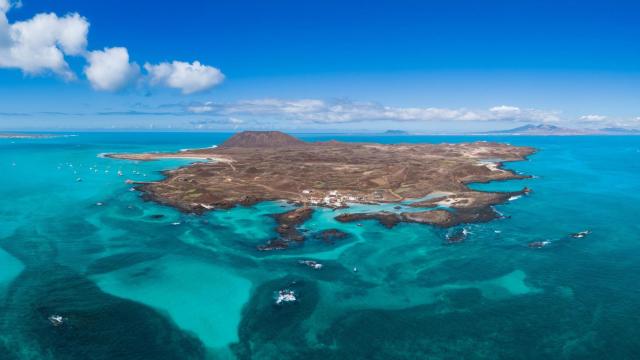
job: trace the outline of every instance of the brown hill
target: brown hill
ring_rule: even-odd
[[[245,131],[235,134],[221,145],[221,147],[235,147],[258,148],[271,148],[297,146],[304,145],[306,143],[294,137],[279,131]]]

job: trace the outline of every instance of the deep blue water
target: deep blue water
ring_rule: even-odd
[[[488,223],[465,225],[470,234],[463,244],[446,245],[443,230],[416,224],[402,224],[391,230],[369,221],[360,226],[336,223],[332,211],[319,209],[304,227],[311,233],[335,227],[351,235],[331,245],[310,239],[300,248],[265,255],[255,249],[274,235],[274,219],[267,214],[288,210],[286,204],[270,203],[195,216],[142,200],[123,180],[160,180],[160,171],[188,164],[182,160],[139,163],[98,157],[103,152],[169,151],[215,145],[231,134],[159,133],[79,133],[71,138],[0,140],[0,359],[321,359],[635,359],[640,353],[640,221],[640,137],[493,137],[299,135],[306,140],[436,143],[492,140],[536,147],[539,151],[526,161],[507,164],[514,171],[532,175],[532,179],[472,185],[477,189],[503,191],[531,187],[533,194],[496,207],[506,217]],[[298,303],[274,307],[274,292],[285,287],[296,290]],[[297,264],[300,259],[314,259],[325,264],[320,271]],[[52,314],[62,314],[66,323],[55,328],[46,318]],[[593,233],[582,239],[570,238],[568,234],[588,229]],[[541,250],[527,247],[531,241],[551,241]]]

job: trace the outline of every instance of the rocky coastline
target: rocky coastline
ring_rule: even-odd
[[[278,236],[260,250],[285,248],[294,243],[304,241],[304,236],[297,227],[310,217],[314,207],[345,208],[352,204],[404,203],[424,211],[348,213],[337,216],[336,221],[353,222],[374,219],[390,229],[401,222],[419,223],[443,227],[449,227],[464,223],[489,221],[501,216],[491,207],[530,192],[527,188],[517,192],[484,192],[470,189],[467,184],[500,180],[523,179],[529,177],[502,168],[505,161],[522,161],[535,152],[533,148],[498,143],[480,142],[456,144],[408,144],[386,145],[371,143],[346,143],[335,141],[316,143],[305,142],[285,134],[276,132],[244,132],[235,135],[217,148],[188,150],[175,153],[107,154],[112,158],[147,161],[166,158],[195,158],[208,160],[165,172],[165,179],[157,182],[136,183],[136,189],[143,192],[144,199],[175,207],[185,212],[200,214],[217,209],[227,209],[237,206],[249,206],[263,201],[282,200],[300,206],[294,210],[274,216],[278,224],[276,231]]]

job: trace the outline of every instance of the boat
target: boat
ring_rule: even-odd
[[[49,322],[54,326],[58,327],[64,324],[64,320],[65,320],[61,315],[53,314],[48,317]]]
[[[322,264],[312,260],[300,260],[299,263],[307,266],[314,269],[318,270],[322,268],[323,266]]]
[[[279,290],[278,293],[276,300],[276,304],[279,305],[286,302],[293,302],[297,301],[297,299],[293,290],[287,289],[282,289],[284,290]]]
[[[591,232],[590,230],[584,230],[586,231],[582,231],[575,233],[571,234],[571,237],[574,238],[583,238],[592,233]]]
[[[542,248],[550,244],[551,242],[547,240],[543,241],[538,241],[530,242],[528,245],[529,248]]]

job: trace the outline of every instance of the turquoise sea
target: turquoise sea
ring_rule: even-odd
[[[493,137],[300,135],[305,140],[400,142],[462,142],[483,139],[533,146],[540,150],[527,161],[510,163],[506,166],[534,178],[473,186],[485,190],[533,189],[533,194],[496,207],[505,217],[485,224],[466,224],[469,234],[465,242],[449,245],[445,241],[446,230],[415,224],[402,224],[390,230],[375,223],[341,224],[332,219],[337,213],[321,208],[304,227],[311,238],[303,246],[279,252],[261,253],[255,247],[274,236],[274,219],[267,214],[286,211],[290,205],[276,202],[193,216],[144,200],[123,181],[162,179],[160,171],[189,164],[181,160],[140,163],[99,157],[104,152],[161,151],[213,146],[231,134],[173,133],[79,133],[69,138],[0,140],[0,359],[622,359],[635,359],[640,351],[640,137]],[[312,238],[315,232],[337,227],[351,235],[330,245]],[[294,289],[300,301],[274,306],[274,296],[283,288]],[[319,271],[297,263],[301,260],[315,260],[325,265]],[[54,327],[47,318],[54,313],[64,317],[64,325]],[[551,241],[547,247],[533,250],[526,245],[533,241]],[[593,233],[580,240],[568,234],[589,229]]]

